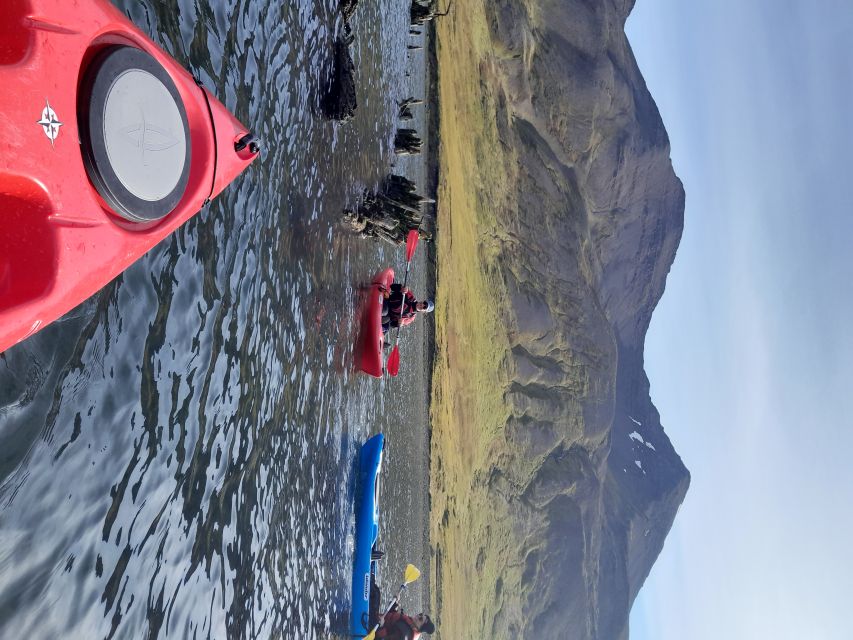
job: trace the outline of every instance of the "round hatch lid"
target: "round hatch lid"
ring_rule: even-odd
[[[126,46],[117,46],[104,51],[90,65],[78,104],[81,139],[84,161],[89,177],[100,194],[116,213],[132,221],[150,221],[159,219],[171,212],[182,198],[188,182],[191,160],[191,143],[186,112],[176,86],[164,68],[151,56],[142,50]]]

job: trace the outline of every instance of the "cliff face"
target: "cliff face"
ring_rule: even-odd
[[[510,352],[500,373],[508,416],[473,484],[504,524],[486,527],[504,532],[499,544],[493,531],[488,537],[508,568],[496,571],[492,616],[479,629],[496,637],[605,639],[627,639],[629,609],[658,555],[688,487],[690,476],[663,430],[650,396],[642,358],[645,335],[679,244],[683,223],[684,191],[672,168],[666,131],[633,57],[623,26],[634,2],[627,0],[488,0],[483,6],[493,54],[479,64],[482,91],[495,103],[497,137],[511,159],[505,166],[510,195],[493,204],[496,238],[484,240],[480,249],[510,301],[502,313]]]

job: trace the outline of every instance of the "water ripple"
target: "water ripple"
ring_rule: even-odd
[[[266,1],[122,0],[117,4],[144,30],[194,72],[265,141],[263,158],[207,209],[156,247],[108,288],[65,319],[6,354],[0,364],[0,572],[0,636],[35,637],[152,638],[330,637],[345,617],[351,555],[353,454],[384,410],[385,385],[350,374],[358,286],[394,254],[381,247],[358,241],[335,226],[341,209],[388,171],[398,93],[405,91],[407,2],[400,0],[363,3],[353,23],[360,104],[356,119],[344,127],[317,118],[318,95],[335,36],[343,29],[333,0]]]

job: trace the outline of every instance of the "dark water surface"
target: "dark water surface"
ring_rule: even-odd
[[[265,142],[262,158],[208,208],[150,252],[101,293],[57,323],[0,357],[0,638],[214,638],[337,637],[337,618],[346,619],[352,556],[353,455],[369,435],[382,429],[389,437],[383,520],[387,583],[396,583],[406,561],[425,567],[426,393],[423,326],[403,336],[401,378],[380,382],[351,373],[358,286],[386,263],[402,269],[402,252],[355,238],[337,226],[341,209],[390,170],[397,101],[422,88],[422,58],[408,53],[406,0],[364,0],[353,22],[360,103],[356,120],[340,127],[316,114],[322,74],[340,25],[335,0],[122,0],[117,3],[150,36],[196,74]],[[417,609],[427,597],[425,579],[408,595],[408,609]],[[413,264],[415,289],[423,286],[423,262]],[[408,159],[397,166],[413,176],[423,169]]]

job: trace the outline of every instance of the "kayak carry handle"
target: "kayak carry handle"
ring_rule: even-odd
[[[260,142],[253,134],[247,133],[235,142],[234,148],[236,153],[244,150],[247,146],[251,153],[255,154],[259,153],[261,147]]]

